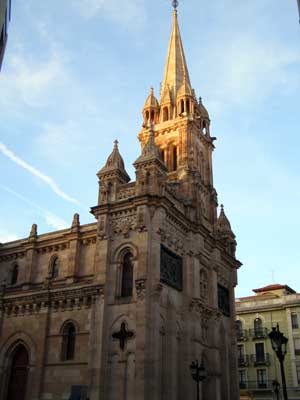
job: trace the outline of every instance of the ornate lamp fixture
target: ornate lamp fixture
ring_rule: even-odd
[[[275,352],[280,364],[281,373],[282,379],[282,384],[283,396],[284,400],[288,400],[287,394],[286,383],[284,367],[284,359],[287,352],[287,344],[288,340],[279,329],[279,325],[277,324],[276,328],[272,326],[272,330],[268,335],[271,341],[272,347]]]

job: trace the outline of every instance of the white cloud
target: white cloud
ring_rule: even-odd
[[[145,19],[146,19],[145,2],[144,0],[129,0],[125,1],[115,0],[73,0],[73,4],[78,11],[83,17],[88,19],[93,18],[97,16],[102,16],[107,17],[116,22],[131,28],[133,28],[144,23]]]
[[[203,63],[203,59],[210,59],[210,68],[206,68],[202,65],[198,65],[197,69],[203,72],[201,76],[202,84],[202,93],[209,93],[209,99],[205,102],[211,112],[217,114],[225,107],[229,105],[242,105],[247,106],[249,102],[257,104],[271,94],[275,89],[280,88],[284,91],[300,87],[300,82],[299,75],[293,74],[290,68],[295,67],[298,71],[300,67],[300,54],[297,48],[287,46],[275,40],[272,42],[258,37],[254,34],[250,35],[245,34],[238,37],[233,37],[219,44],[204,49],[204,56],[200,62]],[[205,52],[209,53],[206,58]]]
[[[6,104],[14,105],[17,98],[19,103],[21,101],[26,105],[32,107],[41,107],[49,102],[49,93],[62,82],[66,79],[66,74],[62,60],[62,57],[54,53],[50,57],[48,60],[42,63],[35,57],[30,61],[26,55],[26,51],[22,48],[10,56],[9,60],[10,64],[9,73],[6,74],[5,78],[1,83],[1,91],[4,95],[0,99]]]
[[[83,130],[82,125],[82,121],[75,122],[70,120],[67,120],[60,124],[48,123],[43,124],[40,134],[36,137],[35,141],[38,153],[50,160],[55,161],[55,164],[65,165],[71,167],[76,159],[84,154],[92,154],[95,149],[94,148],[91,141],[87,140],[86,130]],[[61,157],[61,153],[56,150],[58,149],[64,149],[63,157]]]
[[[11,194],[29,205],[37,210],[40,216],[44,218],[46,223],[51,227],[55,229],[66,229],[69,225],[68,223],[61,218],[47,210],[41,207],[24,196],[5,186],[1,185],[0,187],[7,192]],[[15,236],[8,235],[7,233],[6,237],[13,237]]]
[[[49,186],[55,194],[56,193],[59,197],[65,200],[79,205],[79,201],[70,196],[61,190],[56,182],[50,177],[46,175],[20,158],[9,149],[0,141],[0,152],[9,158],[9,159],[17,164],[27,171],[41,180]]]

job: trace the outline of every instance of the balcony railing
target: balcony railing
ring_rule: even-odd
[[[246,330],[237,330],[237,340],[239,341],[243,341],[248,340],[248,331]]]
[[[250,356],[251,360],[251,362],[254,366],[263,365],[270,365],[270,358],[269,353],[265,353],[261,354],[253,354]]]
[[[240,389],[254,389],[259,390],[257,389],[266,390],[271,390],[273,389],[271,380],[266,380],[264,381],[240,381],[239,384]]]
[[[258,339],[267,338],[268,336],[268,329],[266,328],[260,328],[258,329],[249,329],[249,335],[254,339]]]
[[[249,365],[249,356],[247,355],[240,355],[238,358],[238,366],[240,367],[244,367]]]

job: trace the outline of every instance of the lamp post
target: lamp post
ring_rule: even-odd
[[[197,400],[200,400],[200,382],[204,380],[206,378],[207,374],[207,373],[203,360],[199,364],[198,360],[191,362],[190,368],[193,380],[196,382],[197,392]]]
[[[276,399],[279,400],[279,391],[280,385],[278,381],[276,380],[278,379],[274,379],[272,382],[273,390],[276,395]]]
[[[284,367],[284,359],[287,352],[287,344],[288,340],[279,329],[279,325],[277,324],[276,328],[272,326],[272,330],[268,335],[271,341],[272,347],[276,354],[280,364],[281,373],[282,381],[282,387],[284,400],[288,400],[287,394],[286,383]]]

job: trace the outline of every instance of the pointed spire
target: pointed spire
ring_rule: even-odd
[[[169,46],[165,68],[164,77],[161,88],[161,96],[162,98],[169,89],[171,92],[172,99],[174,102],[178,91],[183,84],[188,88],[188,92],[192,92],[189,75],[183,48],[180,31],[178,23],[177,11],[178,1],[173,2],[174,11],[173,12],[173,24],[172,31],[170,39]]]
[[[147,161],[157,160],[164,168],[165,169],[166,168],[161,158],[161,154],[159,149],[155,142],[154,127],[152,123],[149,128],[149,136],[148,141],[143,148],[141,156],[135,161],[134,165]]]
[[[225,213],[223,204],[221,204],[221,209],[219,217],[216,224],[216,228],[217,232],[223,235],[227,235],[235,237],[232,231],[230,223]]]
[[[75,213],[73,217],[73,219],[71,229],[73,231],[79,231],[80,225],[80,217],[78,213]]]
[[[97,174],[99,178],[104,175],[113,171],[117,171],[122,175],[123,179],[127,182],[131,179],[130,178],[125,169],[125,167],[123,159],[120,154],[118,147],[118,140],[114,140],[114,147],[112,152],[108,158],[105,165]]]
[[[37,236],[37,224],[32,224],[31,230],[29,236],[29,240],[36,240]]]

